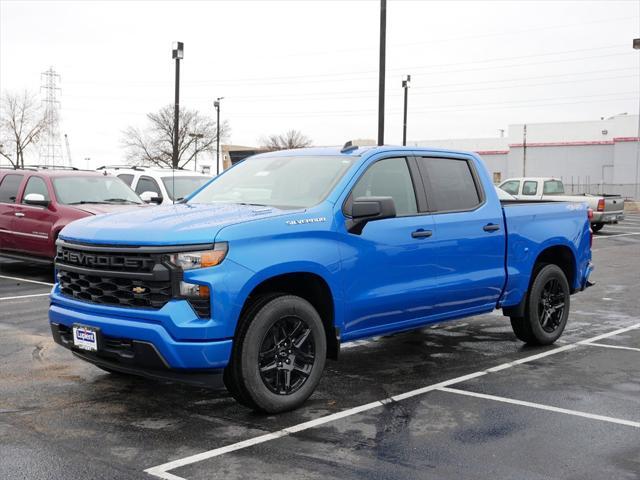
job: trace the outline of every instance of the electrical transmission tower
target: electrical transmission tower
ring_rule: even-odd
[[[59,127],[60,109],[60,101],[57,99],[61,89],[58,85],[60,81],[60,75],[51,67],[41,74],[41,93],[43,97],[43,106],[47,122],[47,126],[41,141],[40,152],[40,163],[44,165],[64,165],[62,150]]]

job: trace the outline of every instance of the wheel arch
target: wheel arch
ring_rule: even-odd
[[[308,301],[316,310],[320,316],[324,326],[327,342],[327,358],[337,359],[340,346],[339,331],[336,327],[336,305],[335,296],[328,281],[316,272],[304,271],[292,271],[268,276],[252,287],[251,291],[246,296],[242,305],[239,318],[242,319],[245,313],[258,301],[271,294],[288,294],[298,296]],[[240,320],[236,326],[236,333],[240,325]]]
[[[578,269],[576,255],[570,246],[563,244],[555,244],[542,249],[534,260],[530,269],[528,287],[519,303],[513,306],[503,307],[503,314],[512,317],[520,317],[524,315],[526,304],[531,286],[535,277],[541,265],[550,264],[556,265],[562,270],[566,277],[570,287],[571,295],[576,291],[575,282]]]

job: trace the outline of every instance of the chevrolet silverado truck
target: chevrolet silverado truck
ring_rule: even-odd
[[[506,179],[499,187],[519,200],[528,201],[554,201],[586,203],[592,210],[591,227],[594,232],[598,232],[607,224],[616,224],[624,219],[624,201],[621,195],[607,194],[566,194],[562,180],[548,177],[522,177]]]
[[[33,168],[0,170],[0,256],[15,259],[38,263],[52,264],[56,253],[55,242],[60,231],[72,221],[89,216],[146,206],[136,194],[118,178],[104,175],[91,171],[82,171],[70,168]]]
[[[481,158],[473,153],[413,147],[360,148],[348,144],[341,148],[315,148],[267,153],[253,156],[234,166],[178,204],[82,219],[64,228],[57,243],[57,282],[52,290],[49,317],[54,340],[78,357],[108,371],[226,387],[235,399],[254,410],[275,413],[299,407],[318,385],[327,358],[337,359],[342,342],[421,328],[425,325],[487,313],[499,308],[510,320],[516,337],[531,345],[548,345],[560,338],[569,317],[570,296],[590,285],[592,239],[586,204],[553,202],[532,204],[515,200],[500,201]]]

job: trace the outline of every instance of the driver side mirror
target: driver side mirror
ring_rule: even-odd
[[[154,192],[152,191],[146,191],[141,194],[140,193],[140,198],[146,203],[150,203],[161,204],[163,199]]]
[[[353,200],[350,211],[351,219],[348,220],[347,227],[349,233],[360,235],[365,226],[368,222],[383,219],[396,217],[396,212],[395,203],[392,197],[360,197]]]
[[[28,205],[38,206],[45,207],[49,207],[50,201],[45,199],[45,196],[39,193],[29,193],[24,198],[22,202]]]

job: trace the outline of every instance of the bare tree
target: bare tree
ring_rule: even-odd
[[[297,130],[292,129],[283,134],[277,135],[270,135],[267,137],[263,137],[260,141],[263,148],[271,151],[289,149],[305,148],[312,145],[312,140]]]
[[[24,167],[24,153],[27,148],[36,144],[47,129],[51,119],[47,118],[46,113],[36,95],[25,90],[23,93],[5,92],[0,102],[0,130],[4,145],[11,145],[15,150],[15,159],[11,159],[6,153],[0,151],[0,155],[7,159],[15,167]]]
[[[200,153],[215,151],[217,136],[216,122],[212,119],[202,115],[196,110],[181,109],[179,117],[178,150],[178,158],[176,164],[173,163],[174,113],[172,105],[164,107],[157,112],[147,114],[148,124],[145,129],[130,127],[123,131],[122,145],[125,148],[128,162],[135,165],[146,164],[151,164],[163,167],[182,168],[194,159]],[[220,135],[221,139],[227,136],[230,130],[227,121],[220,125]],[[201,134],[202,138],[197,138],[188,134]]]

